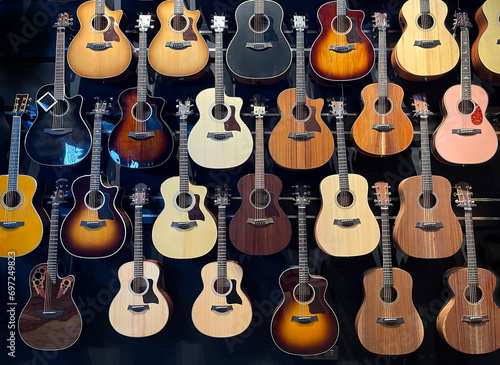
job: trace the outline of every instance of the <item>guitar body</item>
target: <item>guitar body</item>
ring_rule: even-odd
[[[71,98],[65,97],[64,101],[59,101],[46,113],[36,102],[37,112],[37,116],[34,122],[27,132],[25,138],[25,146],[27,153],[32,160],[42,165],[59,166],[64,166],[73,165],[81,161],[86,157],[90,150],[91,144],[91,134],[89,129],[81,114],[83,99],[81,95],[76,95]],[[54,84],[42,86],[38,91],[36,97],[37,101],[42,99],[47,92],[54,96]]]
[[[134,279],[134,262],[128,262],[122,265],[118,271],[118,278],[120,282],[120,289],[110,304],[109,313],[110,322],[113,328],[122,335],[132,337],[146,337],[154,334],[160,331],[166,325],[173,307],[171,300],[167,293],[160,287],[161,269],[158,263],[153,260],[143,260],[143,277],[147,279],[148,284],[147,289],[142,294],[136,293],[131,289],[132,280]]]
[[[442,338],[452,347],[458,351],[469,354],[484,354],[497,350],[500,346],[500,310],[493,299],[493,295],[496,285],[496,278],[494,274],[486,269],[478,268],[478,280],[481,290],[480,301],[470,305],[464,293],[468,285],[468,273],[467,268],[456,267],[448,270],[445,274],[445,282],[449,292],[449,298],[438,315],[436,323],[437,329]],[[487,315],[489,320],[476,324],[461,320],[464,315]]]
[[[318,9],[317,16],[321,26],[321,30],[320,34],[316,39],[311,48],[310,55],[310,64],[313,71],[312,75],[320,82],[327,82],[350,81],[359,79],[367,75],[373,67],[375,58],[373,45],[370,41],[364,34],[361,28],[364,17],[364,13],[359,10],[351,10],[346,7],[346,26],[348,26],[345,32],[343,29],[335,29],[334,23],[337,18],[337,1],[332,1],[324,4]],[[330,46],[342,46],[354,48],[346,52],[343,48],[339,48],[338,52],[330,49]]]
[[[500,58],[500,45],[498,41],[500,38],[500,22],[498,16],[500,5],[500,1],[496,0],[486,0],[476,13],[475,18],[479,28],[479,34],[472,47],[471,54],[472,63],[475,70],[481,77],[490,81],[500,81],[500,65],[498,61]]]
[[[166,76],[173,78],[184,78],[195,79],[203,75],[209,59],[209,51],[206,43],[200,34],[196,26],[200,16],[200,11],[189,11],[183,6],[184,17],[178,19],[174,14],[174,0],[169,1],[163,1],[158,7],[156,13],[161,24],[160,30],[150,44],[148,57],[151,66],[158,72]],[[172,42],[181,46],[166,47],[167,42]],[[189,42],[189,46],[182,46],[183,42]]]
[[[471,94],[474,105],[472,113],[464,114],[458,109],[461,102],[461,85],[454,85],[446,91],[442,101],[443,121],[438,127],[434,133],[431,146],[434,154],[441,162],[452,164],[476,164],[486,162],[494,156],[498,148],[498,138],[495,131],[492,126],[486,118],[485,113],[488,103],[488,96],[485,90],[476,85],[471,85]],[[460,129],[479,129],[480,133],[470,135],[466,134],[464,135],[453,133],[453,130]]]
[[[15,252],[16,257],[24,255],[32,251],[38,246],[42,239],[44,234],[44,221],[40,214],[44,214],[43,208],[36,205],[33,201],[37,188],[37,182],[33,177],[24,175],[18,175],[18,190],[22,197],[20,203],[16,207],[11,208],[7,205],[8,175],[0,175],[0,191],[2,192],[0,208],[0,257],[8,257],[10,252]]]
[[[122,10],[112,11],[105,7],[105,17],[103,21],[106,26],[101,32],[93,27],[94,22],[98,23],[95,12],[95,1],[87,1],[78,6],[77,15],[81,28],[69,45],[67,57],[70,68],[77,74],[83,77],[94,79],[112,78],[120,75],[128,69],[131,63],[133,50],[132,45],[121,30],[119,25],[121,21],[123,14]],[[93,50],[90,45],[94,43],[104,44],[105,43],[110,46],[105,49]]]
[[[309,285],[314,289],[314,298],[307,304],[298,303],[295,291],[299,284],[299,268],[295,266],[284,271],[280,276],[279,283],[284,297],[274,312],[271,324],[271,335],[275,343],[281,350],[290,354],[302,356],[321,354],[333,347],[339,335],[339,327],[337,317],[325,299],[325,294],[328,284],[327,280],[321,276],[309,275]],[[293,317],[313,316],[311,323],[302,323]]]
[[[235,167],[240,165],[248,159],[253,150],[253,139],[250,131],[244,122],[241,120],[240,113],[242,102],[242,98],[224,96],[225,103],[224,105],[229,112],[224,118],[220,120],[215,118],[212,113],[215,107],[215,87],[201,91],[196,98],[196,104],[200,112],[200,118],[191,131],[188,138],[188,151],[191,158],[199,165],[206,168],[215,168],[222,169]],[[233,134],[230,138],[220,139],[208,137],[209,133],[227,133]]]
[[[422,176],[415,176],[407,178],[399,184],[398,191],[400,199],[400,210],[394,223],[393,238],[398,249],[412,257],[423,258],[442,258],[451,256],[459,250],[463,240],[461,227],[451,207],[451,185],[446,178],[433,175],[432,179],[433,193],[435,197],[435,204],[429,209],[423,209],[422,204]],[[443,228],[435,230],[426,230],[416,227],[417,222],[442,222]]]
[[[323,105],[323,99],[317,99],[313,100],[306,96],[306,103],[309,109],[309,115],[303,120],[296,120],[293,115],[294,107],[296,103],[296,89],[292,88],[284,91],[279,94],[277,101],[281,116],[280,120],[271,133],[269,141],[269,151],[274,161],[283,168],[304,170],[316,168],[325,164],[332,157],[334,146],[334,142],[331,132],[321,118],[321,112]],[[296,140],[289,137],[289,133],[305,133],[307,132],[313,133],[314,137],[303,140]]]
[[[203,290],[197,298],[193,305],[192,312],[192,319],[195,326],[201,333],[211,337],[223,338],[235,336],[241,333],[248,328],[252,319],[252,311],[251,304],[247,296],[241,289],[241,282],[243,274],[242,268],[236,262],[227,261],[227,276],[231,283],[229,292],[225,295],[217,294],[213,286],[217,280],[217,262],[213,262],[204,266],[201,272],[203,284]],[[224,308],[224,310],[217,311],[217,308]]]
[[[350,192],[353,197],[352,204],[345,206],[352,200],[340,197],[339,175],[331,175],[323,179],[320,184],[320,191],[322,198],[322,206],[315,224],[315,237],[319,247],[326,253],[330,255],[343,257],[364,255],[374,250],[378,244],[380,237],[380,230],[374,215],[369,206],[367,201],[368,191],[368,184],[366,180],[363,176],[355,174],[348,174]],[[335,220],[359,219],[360,223],[344,226],[338,223],[334,224]]]
[[[388,98],[390,103],[384,113],[377,112],[378,104],[379,99],[378,94],[378,84],[370,84],[363,88],[361,95],[364,104],[362,111],[354,123],[351,130],[351,139],[356,148],[363,153],[372,156],[389,156],[400,152],[406,149],[410,144],[413,138],[413,127],[411,122],[402,109],[401,105],[404,94],[403,90],[399,85],[388,83]],[[378,131],[374,129],[372,125],[377,124],[392,124],[395,128],[388,131]]]
[[[179,189],[179,177],[171,177],[162,183],[161,188],[161,194],[165,203],[164,208],[155,221],[152,230],[152,237],[154,246],[163,256],[180,259],[188,259],[202,256],[209,252],[213,247],[217,238],[217,228],[214,217],[207,209],[204,202],[207,194],[207,189],[203,186],[197,186],[189,183],[189,191],[192,195],[191,199],[186,200],[185,209]],[[175,223],[183,223],[187,226],[176,226]]]
[[[266,208],[262,209],[255,208],[255,174],[249,174],[239,179],[237,187],[243,202],[232,219],[229,228],[229,237],[234,246],[241,252],[252,255],[270,255],[281,251],[287,246],[291,238],[291,225],[288,218],[280,206],[278,200],[282,187],[282,182],[277,176],[269,174],[265,174],[265,189],[268,194],[260,193],[268,198],[263,198],[268,204]],[[247,220],[256,218],[261,219],[272,219],[272,223],[261,225],[248,223]]]
[[[401,355],[413,352],[421,345],[424,335],[423,323],[412,301],[412,291],[413,283],[411,275],[407,272],[398,268],[392,268],[393,276],[393,288],[397,293],[397,297],[390,303],[385,303],[382,294],[384,289],[383,268],[375,268],[365,272],[363,281],[364,289],[364,299],[355,321],[356,332],[363,346],[372,353],[383,355]],[[394,325],[389,325],[377,323],[377,319],[385,317],[397,318],[403,317],[404,322]]]
[[[121,119],[113,129],[109,137],[108,149],[113,160],[118,164],[125,167],[134,168],[146,168],[155,167],[165,162],[170,156],[173,150],[173,137],[172,132],[161,116],[165,102],[163,98],[147,96],[146,101],[146,114],[144,119],[140,120],[136,117],[137,99],[137,88],[131,88],[122,92],[119,97],[119,104],[123,114]],[[137,133],[135,136],[130,134]]]
[[[270,84],[282,80],[287,74],[291,66],[292,56],[290,45],[284,36],[281,28],[283,21],[283,10],[279,4],[274,1],[264,0],[264,19],[258,19],[254,14],[255,1],[249,0],[242,3],[237,7],[235,16],[237,27],[236,32],[227,49],[226,56],[227,65],[238,81],[248,84]],[[256,31],[259,29],[252,28],[251,24],[259,26],[261,21],[263,26],[269,26],[263,31]],[[247,45],[253,43],[265,43],[267,46],[254,48]]]
[[[103,258],[108,257],[120,250],[129,239],[131,224],[129,217],[121,207],[121,200],[122,194],[119,188],[115,186],[110,186],[101,176],[99,190],[105,198],[99,209],[91,209],[89,188],[90,184],[90,175],[84,175],[74,181],[71,188],[74,199],[74,205],[65,218],[61,226],[61,241],[64,248],[74,256],[82,258]]]
[[[33,268],[30,274],[30,298],[20,314],[18,326],[20,336],[27,345],[38,350],[62,350],[67,348],[74,344],[78,339],[81,333],[82,327],[82,319],[79,311],[72,297],[75,277],[71,275],[64,278],[57,276],[55,284],[51,284],[50,278],[46,281],[44,276],[48,275],[47,268],[48,264],[39,264]],[[45,303],[49,303],[49,308],[45,309]],[[43,313],[44,310],[50,313]],[[49,282],[50,287],[46,286]]]
[[[441,77],[455,67],[459,60],[459,46],[444,24],[448,9],[445,3],[441,0],[429,0],[430,13],[433,20],[428,20],[421,16],[420,0],[408,0],[402,6],[399,17],[403,33],[396,45],[391,56],[391,63],[396,73],[403,78],[414,81],[432,80]],[[421,46],[414,44],[420,41],[439,41],[438,46]]]

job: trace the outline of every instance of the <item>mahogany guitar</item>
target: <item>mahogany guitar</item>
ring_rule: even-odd
[[[315,237],[319,247],[325,252],[330,255],[343,257],[363,255],[373,251],[378,244],[380,236],[380,232],[376,219],[367,202],[368,184],[365,178],[360,175],[348,173],[348,169],[344,131],[344,117],[347,113],[344,109],[344,101],[331,101],[332,113],[336,119],[338,164],[339,174],[329,176],[323,179],[320,184],[320,191],[322,199],[322,205],[315,224]]]
[[[386,30],[389,26],[386,13],[375,13],[375,28],[378,28],[379,44],[378,75],[378,83],[370,84],[363,88],[361,95],[363,102],[363,109],[353,125],[351,131],[351,139],[356,148],[361,152],[368,155],[381,157],[393,155],[406,149],[410,144],[413,138],[413,126],[401,107],[402,100],[404,95],[403,89],[398,85],[388,82],[387,73],[387,53]]]
[[[160,29],[155,37],[150,44],[148,57],[151,66],[159,73],[174,79],[186,79],[193,80],[203,76],[208,69],[209,53],[208,46],[200,34],[196,26],[200,16],[200,11],[187,11],[183,4],[183,0],[171,0],[163,1],[158,7],[156,13],[161,23]]]
[[[56,181],[56,190],[51,198],[50,236],[47,262],[36,266],[32,270],[29,277],[30,298],[20,314],[18,326],[20,337],[30,347],[40,350],[63,350],[73,345],[79,339],[82,329],[82,320],[81,315],[72,297],[76,277],[72,275],[62,278],[58,275],[57,262],[57,252],[59,227],[60,205],[64,202],[67,187],[65,178]]]
[[[252,319],[252,310],[250,301],[246,294],[241,288],[243,269],[235,261],[227,261],[226,246],[226,207],[229,203],[229,190],[218,187],[215,203],[218,207],[218,236],[217,261],[207,264],[202,268],[201,275],[203,283],[203,290],[194,302],[191,315],[195,327],[202,333],[210,337],[223,338],[235,336],[241,333],[249,326]]]
[[[119,97],[119,105],[122,112],[122,117],[109,136],[108,149],[113,161],[122,166],[132,168],[146,168],[155,167],[165,162],[171,155],[173,148],[173,137],[172,132],[161,116],[166,101],[159,97],[150,97],[147,88],[147,65],[146,61],[147,47],[147,31],[151,27],[151,15],[139,15],[138,23],[139,33],[138,79],[137,88],[131,88],[122,92]]]
[[[326,352],[335,345],[339,335],[339,325],[336,315],[327,302],[325,297],[328,281],[322,276],[310,274],[308,264],[306,215],[305,210],[309,204],[308,193],[305,188],[296,186],[295,199],[295,204],[298,208],[299,265],[287,269],[280,275],[279,282],[283,297],[274,312],[271,322],[271,335],[278,348],[289,354],[303,356],[316,355]]]
[[[25,175],[19,175],[19,161],[21,130],[21,116],[25,111],[30,99],[28,94],[16,94],[13,113],[8,175],[0,175],[0,190],[1,194],[0,201],[0,257],[21,256],[30,252],[38,246],[44,235],[44,218],[45,210],[33,200],[38,189],[37,182],[33,177]]]
[[[267,255],[279,252],[287,246],[291,238],[291,223],[279,204],[279,195],[282,189],[282,182],[277,176],[264,173],[264,138],[263,117],[266,113],[265,106],[254,97],[253,114],[256,120],[255,174],[248,174],[240,179],[237,186],[242,200],[242,204],[235,214],[229,226],[229,237],[234,246],[243,253],[254,255]]]
[[[402,269],[392,267],[391,258],[390,228],[389,223],[388,208],[391,204],[388,183],[378,182],[375,184],[376,204],[381,210],[382,250],[383,267],[367,270],[364,274],[364,299],[355,321],[355,329],[361,344],[370,352],[382,355],[401,355],[413,352],[421,345],[424,335],[424,329],[422,321],[412,301],[412,290],[413,282],[410,274]]]
[[[173,308],[171,299],[161,286],[161,268],[157,261],[143,259],[143,206],[147,201],[147,185],[140,183],[135,186],[132,201],[135,211],[134,220],[134,261],[123,264],[118,271],[118,276],[120,283],[120,289],[110,304],[109,313],[109,319],[113,328],[122,335],[132,337],[146,337],[157,333],[166,325]]]
[[[134,51],[133,47],[120,28],[123,13],[121,10],[113,11],[109,10],[105,4],[105,0],[97,0],[83,2],[77,9],[77,15],[81,28],[71,42],[68,49],[68,62],[70,67],[74,72],[82,77],[94,79],[99,79],[112,78],[121,75],[128,69],[131,64],[132,58]]]
[[[459,51],[457,43],[454,38],[445,26],[444,22],[448,12],[447,6],[443,0],[408,0],[403,5],[399,14],[400,25],[403,31],[402,35],[396,44],[391,57],[391,63],[396,73],[402,78],[414,81],[427,81],[439,78],[454,68],[459,61]]]
[[[84,175],[77,178],[73,183],[71,188],[74,199],[74,205],[63,221],[61,229],[61,239],[63,247],[74,256],[82,258],[103,258],[108,257],[120,250],[129,239],[131,226],[130,219],[121,206],[122,193],[119,187],[109,185],[107,179],[100,174],[100,162],[102,117],[106,110],[106,101],[97,101],[95,108],[91,171],[90,175]]]
[[[293,26],[296,31],[296,46],[297,50],[296,59],[296,88],[287,89],[279,94],[277,101],[281,116],[280,120],[271,133],[269,141],[269,151],[274,161],[280,166],[287,169],[302,170],[317,168],[325,164],[333,156],[334,142],[331,132],[321,118],[321,112],[323,105],[323,99],[310,99],[306,94],[305,82],[304,39],[304,33],[306,26],[306,17],[295,15],[293,19]]]
[[[61,13],[56,23],[57,32],[56,45],[54,84],[42,86],[38,91],[36,97],[37,117],[25,135],[25,146],[28,156],[34,161],[42,165],[59,166],[67,166],[77,164],[87,156],[91,147],[91,133],[81,114],[83,99],[81,95],[76,95],[71,98],[67,97],[65,93],[65,30],[69,25],[71,21],[67,13]]]
[[[227,65],[238,81],[248,84],[269,84],[277,82],[286,77],[292,62],[292,52],[289,44],[284,36],[281,28],[283,21],[283,10],[277,2],[270,0],[249,0],[241,3],[237,8],[235,14],[237,29],[227,49],[226,57]]]
[[[467,267],[457,267],[447,270],[444,276],[445,285],[448,290],[449,298],[439,313],[436,323],[437,329],[441,337],[452,347],[458,351],[469,354],[484,354],[500,349],[500,309],[492,297],[497,284],[495,273],[483,268],[478,268],[476,258],[473,226],[472,209],[475,206],[469,186],[464,183],[460,183],[456,185],[457,191],[457,205],[465,209],[465,233],[467,256]]]
[[[477,74],[483,78],[490,81],[500,81],[500,65],[498,61],[500,58],[500,21],[498,18],[498,11],[500,4],[498,0],[486,0],[476,13],[475,18],[479,28],[479,34],[474,43],[473,42],[471,57],[473,66]]]
[[[191,111],[191,102],[188,98],[184,103],[179,100],[177,114],[180,120],[179,165],[179,176],[170,178],[164,181],[161,186],[161,193],[165,206],[155,221],[152,230],[152,238],[154,246],[163,256],[180,259],[188,259],[202,256],[209,252],[215,244],[217,237],[217,227],[214,217],[205,205],[207,190],[204,186],[197,186],[192,184],[189,179],[189,164],[187,146],[187,119]]]
[[[320,82],[333,82],[357,80],[367,75],[374,66],[375,55],[373,46],[371,42],[362,31],[362,25],[365,14],[360,10],[347,9],[346,0],[338,0],[325,3],[318,9],[317,16],[321,26],[321,32],[311,47],[310,56],[310,64],[313,76]]]
[[[477,85],[471,85],[469,33],[468,29],[471,25],[466,12],[456,12],[456,27],[460,29],[461,69],[461,84],[450,87],[446,92],[442,101],[442,108],[443,120],[434,133],[432,144],[433,153],[441,162],[460,165],[482,163],[491,159],[498,150],[498,138],[495,131],[485,115],[488,104],[488,94],[483,88]]]
[[[447,179],[440,176],[432,175],[430,158],[428,122],[428,116],[432,114],[429,110],[424,96],[418,94],[413,96],[416,113],[420,118],[421,151],[422,169],[421,176],[415,176],[404,179],[399,185],[398,189],[400,201],[400,208],[394,224],[393,237],[396,246],[403,252],[411,256],[421,258],[442,258],[452,256],[460,249],[462,242],[462,232],[458,221],[451,207],[451,185]]]

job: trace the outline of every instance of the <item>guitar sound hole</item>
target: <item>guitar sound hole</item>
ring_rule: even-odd
[[[398,294],[396,289],[392,286],[386,286],[382,287],[379,294],[381,299],[384,303],[393,303],[396,301]]]
[[[104,195],[99,191],[91,191],[86,194],[85,199],[85,205],[91,209],[98,209],[104,204],[105,200]]]
[[[271,199],[268,191],[264,189],[254,189],[250,195],[250,201],[252,205],[256,208],[266,208],[269,204]]]
[[[152,111],[151,107],[148,103],[144,102],[137,102],[132,109],[132,113],[135,119],[139,121],[145,121],[151,117]]]
[[[335,17],[332,23],[333,29],[338,33],[347,33],[351,26],[351,23],[349,18],[345,16],[339,16]]]
[[[228,115],[228,108],[223,104],[216,104],[212,109],[212,116],[217,120],[224,120]]]
[[[379,114],[383,115],[389,113],[392,107],[392,104],[389,98],[381,97],[376,100],[374,104],[375,111]]]
[[[294,289],[294,297],[298,302],[303,303],[307,303],[311,301],[313,299],[314,295],[314,291],[312,287],[308,284],[306,283],[302,283],[297,285]]]
[[[479,303],[482,299],[483,295],[482,289],[478,286],[474,285],[472,291],[470,287],[471,286],[467,286],[464,291],[464,296],[467,302],[473,304]]]
[[[193,201],[192,196],[188,193],[181,193],[177,196],[176,201],[176,203],[180,208],[185,209],[189,208],[192,205]]]
[[[218,278],[214,281],[213,286],[213,288],[216,293],[220,295],[225,295],[230,292],[231,288],[231,283],[229,279],[227,278]]]
[[[96,15],[92,20],[92,27],[96,30],[100,32],[106,30],[106,29],[108,26],[108,19],[103,15]]]
[[[417,20],[417,23],[420,28],[425,30],[430,29],[434,26],[434,18],[429,14],[420,14]]]
[[[182,15],[174,15],[171,19],[171,25],[172,29],[179,32],[183,31],[186,27],[188,23],[187,24],[187,19]]]
[[[22,199],[20,193],[17,191],[7,191],[3,196],[2,198],[2,202],[4,206],[10,209],[18,207],[21,203]]]
[[[58,100],[51,110],[52,114],[56,116],[63,116],[67,112],[69,107],[67,101],[63,100]]]
[[[475,108],[475,105],[473,101],[471,100],[461,100],[458,105],[458,108],[459,112],[465,115],[467,115],[472,114]]]
[[[304,103],[298,103],[293,107],[292,112],[292,114],[295,119],[299,121],[303,121],[307,119],[308,119],[310,112],[309,107]]]
[[[352,193],[349,191],[340,191],[337,196],[337,202],[340,206],[345,208],[350,206],[352,205],[354,201],[354,197]]]
[[[437,199],[435,195],[432,193],[423,192],[419,197],[419,204],[425,209],[429,209],[433,208],[436,204],[437,203]]]
[[[130,284],[130,288],[133,293],[140,295],[146,292],[148,288],[148,281],[143,277],[136,277],[131,280]]]
[[[269,25],[269,21],[267,17],[263,14],[256,14],[250,18],[250,27],[253,31],[258,33],[260,32],[264,32],[268,29]]]

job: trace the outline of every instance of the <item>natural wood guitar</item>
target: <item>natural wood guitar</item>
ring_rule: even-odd
[[[479,28],[479,34],[474,43],[473,42],[471,57],[473,66],[476,72],[483,78],[490,81],[500,81],[500,62],[497,61],[500,59],[500,21],[498,17],[498,10],[500,7],[500,0],[486,0],[476,13],[475,18]]]

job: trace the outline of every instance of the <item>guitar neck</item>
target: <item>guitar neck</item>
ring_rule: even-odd
[[[430,13],[430,9],[429,0],[420,0],[420,13],[423,14],[428,14]]]
[[[90,185],[90,190],[93,191],[99,190],[100,186],[100,159],[101,149],[102,127],[102,115],[96,112],[94,119],[93,141],[92,152],[91,168]]]
[[[145,30],[139,30],[139,42],[138,63],[138,67],[137,71],[138,75],[137,90],[137,103],[145,103],[147,96],[147,83],[148,79],[147,66],[147,29]],[[137,116],[143,121],[145,116],[141,116]]]
[[[337,16],[340,17],[345,17],[346,15],[346,0],[338,0],[337,3]]]
[[[340,189],[345,191],[349,190],[348,168],[347,161],[346,147],[345,140],[344,125],[344,121],[342,116],[336,116],[337,143],[338,147],[337,152],[338,156],[339,176],[339,185]]]
[[[264,0],[254,0],[254,14],[264,14]]]
[[[383,267],[383,282],[384,286],[393,286],[393,275],[391,255],[390,229],[389,224],[388,207],[381,207],[381,237],[382,245]]]
[[[143,205],[135,205],[135,210],[134,235],[134,277],[139,277],[143,276],[143,223]]]
[[[47,268],[48,274],[50,278],[52,283],[55,284],[57,277],[57,250],[59,235],[59,231],[60,203],[56,202],[52,202],[51,214],[50,221],[50,231],[48,253]]]
[[[226,241],[226,206],[221,203],[218,207],[218,237],[217,260],[217,278],[223,278],[227,277],[227,264]]]
[[[183,0],[174,0],[174,15],[183,15],[183,8],[184,8],[183,4]]]
[[[17,191],[18,187],[19,161],[19,155],[21,132],[21,116],[15,115],[14,114],[12,123],[11,140],[10,155],[9,159],[8,186],[8,191]]]
[[[187,116],[180,116],[180,130],[179,153],[179,185],[180,183],[179,190],[181,193],[185,193],[189,191],[188,163],[188,159],[187,138],[188,135],[187,130]]]
[[[379,27],[379,33],[378,31],[379,41],[379,45],[378,68],[378,94],[379,98],[388,98],[387,63],[387,52],[386,31],[386,27]]]
[[[223,35],[221,31],[215,33],[215,104],[224,104],[224,77],[223,54]]]
[[[57,27],[56,44],[55,64],[54,81],[54,98],[57,100],[64,100],[64,92],[65,70],[65,27]]]
[[[265,179],[264,156],[264,139],[263,116],[256,116],[256,128],[255,159],[255,189],[265,189]]]
[[[472,212],[472,208],[468,207],[465,207],[465,229],[467,256],[467,264],[468,280],[470,288],[475,288],[478,284],[478,272],[476,254],[475,247],[474,234]]]
[[[428,123],[428,119],[427,115],[422,115],[424,116],[420,116],[420,125],[421,147],[422,171],[422,190],[425,192],[430,193],[433,191],[432,176],[430,154],[429,140]]]
[[[298,229],[299,251],[299,284],[307,284],[309,280],[308,253],[307,248],[307,238],[306,215],[306,209],[304,205],[300,205],[298,208]]]
[[[105,0],[96,0],[95,3],[95,14],[98,15],[104,15],[105,13]]]
[[[304,105],[306,102],[305,79],[305,66],[304,43],[304,29],[297,29],[296,32],[296,100],[297,106]]]
[[[461,44],[460,50],[461,52],[461,100],[471,100],[471,71],[470,64],[471,66],[470,57],[469,32],[468,27],[463,27],[460,32]]]

